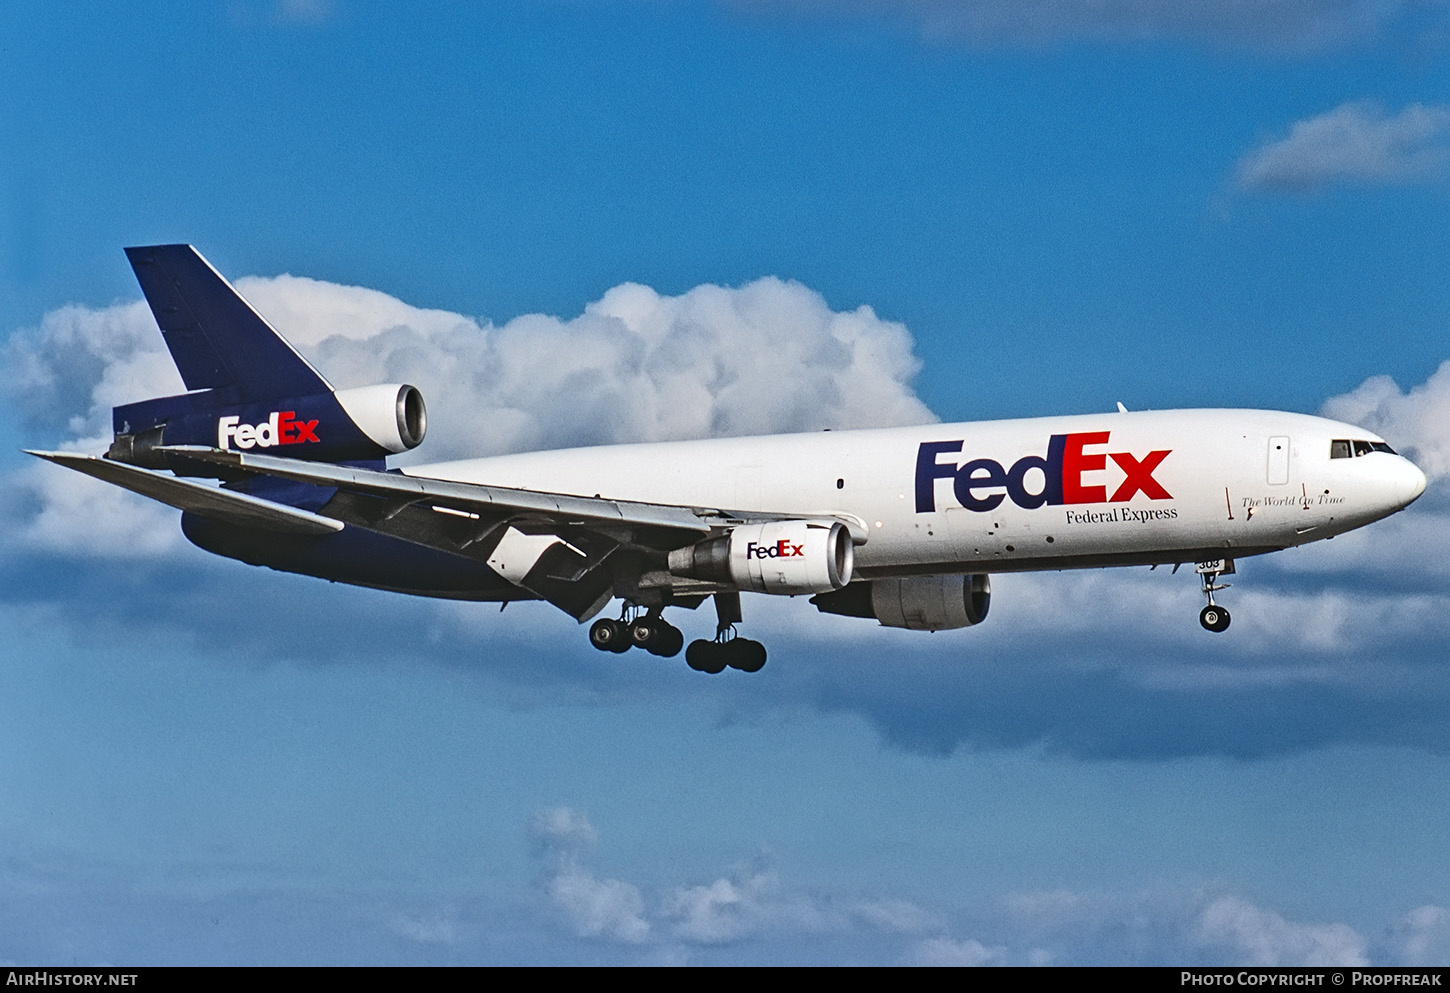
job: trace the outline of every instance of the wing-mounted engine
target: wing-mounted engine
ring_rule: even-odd
[[[969,575],[935,575],[873,580],[852,584],[844,589],[815,596],[810,600],[821,612],[877,619],[882,626],[921,630],[947,630],[975,625],[986,618],[990,603],[990,583],[987,574]]]
[[[849,584],[855,557],[850,533],[844,525],[835,521],[792,520],[737,526],[726,533],[670,552],[668,563],[671,575],[722,584],[749,591],[790,595],[838,590]]]

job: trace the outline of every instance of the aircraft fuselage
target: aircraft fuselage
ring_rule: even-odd
[[[1392,514],[1420,495],[1425,478],[1410,461],[1384,450],[1331,458],[1333,442],[1384,442],[1361,428],[1313,416],[1270,411],[1211,409],[1117,413],[558,450],[416,466],[404,471],[418,476],[626,500],[647,500],[707,508],[846,518],[861,543],[856,550],[855,574],[861,578],[965,572],[996,572],[1194,561],[1259,554],[1334,536]]]

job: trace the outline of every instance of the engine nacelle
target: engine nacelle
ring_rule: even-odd
[[[969,575],[936,575],[874,580],[858,583],[836,592],[828,592],[812,598],[811,602],[822,612],[842,615],[875,618],[884,626],[920,630],[947,630],[975,625],[986,618],[990,604],[990,580],[986,574]]]
[[[370,439],[390,453],[400,453],[417,447],[425,438],[427,422],[426,409],[420,391],[410,385],[390,384],[339,390],[332,395],[355,425]]]
[[[724,534],[669,553],[669,570],[673,575],[735,586],[741,590],[790,595],[838,590],[849,584],[854,564],[854,548],[848,529],[839,522],[798,520],[739,526]]]
[[[411,385],[389,384],[301,396],[236,402],[228,391],[208,390],[125,405],[113,409],[114,438],[108,458],[147,468],[176,468],[178,472],[195,471],[198,464],[173,465],[161,447],[192,445],[237,451],[252,451],[316,461],[376,460],[417,447],[426,433],[426,409],[420,392]]]

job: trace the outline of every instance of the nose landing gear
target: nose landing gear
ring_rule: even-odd
[[[1208,604],[1200,613],[1200,623],[1207,630],[1217,633],[1223,632],[1230,626],[1231,618],[1228,611],[1215,603],[1214,593],[1229,588],[1231,584],[1217,582],[1220,576],[1233,574],[1235,570],[1232,558],[1198,563],[1195,570],[1201,578],[1203,592],[1207,599]]]

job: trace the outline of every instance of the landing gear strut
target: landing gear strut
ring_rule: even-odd
[[[1215,603],[1214,593],[1229,588],[1231,584],[1217,582],[1221,575],[1232,575],[1235,570],[1233,560],[1225,559],[1198,563],[1195,568],[1201,579],[1203,592],[1207,599],[1207,605],[1200,613],[1200,623],[1207,630],[1217,633],[1225,631],[1230,626],[1231,618],[1229,612]]]

